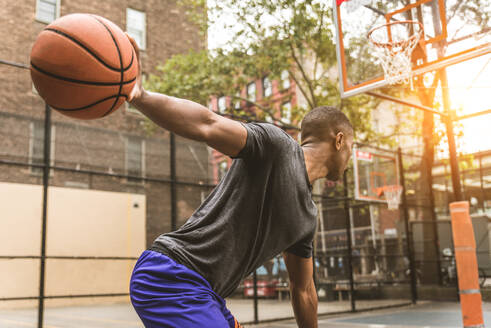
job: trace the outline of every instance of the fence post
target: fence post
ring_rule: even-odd
[[[43,185],[43,197],[42,220],[41,243],[40,270],[39,290],[38,311],[38,328],[43,328],[44,307],[45,287],[45,267],[46,255],[47,223],[48,190],[50,169],[51,135],[51,109],[45,102],[44,137],[44,150]]]
[[[398,164],[399,178],[400,184],[403,188],[401,196],[401,203],[404,221],[404,224],[406,236],[406,242],[409,261],[410,274],[411,286],[411,292],[412,302],[414,305],[417,301],[416,270],[415,266],[414,255],[412,247],[412,235],[411,231],[409,227],[409,220],[408,207],[406,195],[406,190],[404,173],[403,166],[402,151],[399,146],[397,151],[398,159]]]
[[[259,322],[258,317],[258,300],[257,281],[257,274],[256,270],[254,270],[253,275],[253,292],[254,300],[253,304],[254,308],[254,323],[256,324]]]
[[[349,205],[348,190],[347,171],[345,171],[343,175],[344,195],[344,203],[345,219],[347,239],[348,257],[347,255],[348,261],[348,270],[350,289],[350,295],[351,311],[355,312],[356,310],[355,298],[354,283],[353,272],[352,259],[352,246],[351,229],[350,210]]]

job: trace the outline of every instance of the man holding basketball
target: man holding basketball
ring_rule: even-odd
[[[315,180],[326,177],[334,181],[339,180],[347,166],[353,141],[353,129],[347,117],[337,109],[321,106],[308,113],[301,122],[301,146],[285,132],[271,124],[243,124],[223,117],[194,102],[145,91],[141,86],[141,76],[128,99],[132,104],[158,125],[183,137],[203,142],[234,159],[230,170],[209,196],[180,229],[157,237],[150,249],[145,251],[136,263],[130,283],[130,293],[133,306],[146,327],[211,327],[224,328],[240,326],[225,306],[224,299],[236,289],[240,282],[264,262],[283,252],[289,276],[292,305],[299,328],[317,327],[317,298],[313,279],[312,242],[316,231],[317,211],[311,195],[311,185]],[[130,39],[138,54],[138,49],[134,40]]]

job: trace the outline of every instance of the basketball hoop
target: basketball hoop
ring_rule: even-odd
[[[399,83],[409,83],[412,75],[411,66],[411,55],[414,49],[423,35],[423,26],[420,22],[413,20],[399,21],[391,22],[375,27],[368,32],[368,36],[369,42],[373,45],[378,56],[382,64],[386,81],[391,85]]]
[[[388,207],[389,210],[394,210],[398,209],[399,205],[401,202],[401,197],[403,189],[404,188],[400,185],[387,185],[389,186],[384,186],[380,188],[379,187],[377,193],[380,197],[383,194],[385,197]]]

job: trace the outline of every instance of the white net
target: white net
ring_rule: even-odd
[[[393,185],[391,186],[387,186],[383,188],[383,191],[388,205],[388,209],[391,210],[397,210],[401,201],[401,197],[403,189],[402,186],[398,185]]]
[[[423,31],[421,24],[417,21],[396,21],[376,27],[368,33],[368,37],[382,65],[386,81],[391,85],[399,83],[409,83],[412,75],[412,68],[411,56],[412,52],[418,43]]]

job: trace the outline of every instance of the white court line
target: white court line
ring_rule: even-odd
[[[424,326],[416,325],[418,326],[412,325],[395,325],[375,324],[351,323],[353,322],[339,322],[339,321],[323,319],[324,320],[319,320],[319,324],[335,324],[340,326],[344,326],[352,328],[443,328],[440,326]],[[449,326],[451,327],[446,327],[449,328],[461,328],[458,326]]]
[[[29,327],[37,327],[37,323],[35,324],[28,322],[19,321],[6,319],[0,319],[0,322],[8,323],[18,325],[16,326]],[[61,327],[49,325],[43,325],[47,328],[63,328]]]
[[[54,317],[70,319],[76,319],[88,321],[98,322],[102,322],[120,324],[131,324],[140,325],[143,323],[139,321],[114,320],[114,319],[93,318],[83,317],[72,315],[55,314],[51,313],[52,314],[47,314],[46,317]]]

